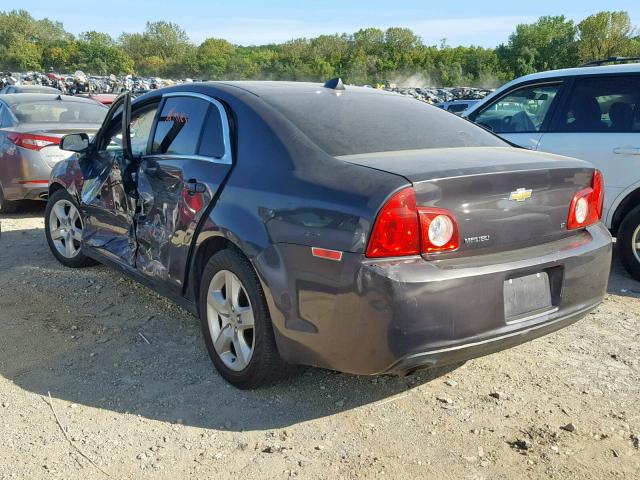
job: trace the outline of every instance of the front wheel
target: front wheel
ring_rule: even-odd
[[[617,247],[623,265],[629,274],[636,280],[640,280],[640,206],[634,209],[625,216],[617,232]]]
[[[67,267],[74,268],[84,267],[97,264],[96,262],[83,254],[81,250],[83,223],[76,201],[66,190],[58,190],[49,198],[45,211],[45,235],[50,248],[53,254],[60,263]]]
[[[237,388],[248,389],[260,387],[271,383],[288,371],[287,365],[282,361],[277,350],[272,324],[260,282],[250,262],[241,254],[235,250],[227,249],[217,253],[209,259],[203,273],[200,288],[199,309],[202,331],[207,349],[214,365],[222,377]]]

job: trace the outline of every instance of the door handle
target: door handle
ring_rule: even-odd
[[[615,154],[626,155],[640,155],[640,148],[628,147],[617,147],[619,148],[614,148],[613,151]]]
[[[192,178],[192,179],[187,180],[186,185],[187,183],[187,192],[190,194],[201,193],[205,193],[206,191],[206,185],[197,181],[197,180]]]

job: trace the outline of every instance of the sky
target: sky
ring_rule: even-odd
[[[198,43],[209,37],[225,38],[235,44],[252,45],[286,41],[293,38],[317,36],[321,34],[352,33],[363,27],[376,27],[384,29],[391,26],[407,27],[422,37],[426,44],[434,45],[446,38],[448,45],[477,45],[491,48],[506,41],[518,23],[529,23],[544,15],[563,15],[576,21],[602,10],[627,10],[635,26],[640,25],[640,2],[636,0],[616,1],[589,0],[573,1],[559,0],[511,1],[477,0],[440,0],[436,2],[424,0],[379,1],[327,0],[321,1],[289,0],[246,0],[224,1],[188,0],[171,1],[123,0],[94,0],[90,2],[79,2],[75,0],[22,0],[12,5],[0,5],[0,10],[18,8],[26,10],[37,19],[46,17],[62,22],[67,30],[75,34],[90,30],[102,31],[116,37],[123,32],[142,32],[147,21],[167,20],[177,23],[185,29],[193,42]]]

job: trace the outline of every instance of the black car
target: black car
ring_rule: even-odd
[[[217,370],[231,383],[244,389],[264,384],[285,373],[289,364],[306,364],[359,374],[406,373],[422,367],[457,362],[519,344],[572,323],[597,306],[605,295],[610,263],[612,238],[600,222],[603,192],[601,174],[586,162],[513,148],[486,130],[440,109],[396,94],[354,87],[335,81],[324,84],[272,82],[228,82],[194,83],[151,92],[132,102],[127,93],[117,99],[92,142],[84,133],[64,136],[61,147],[79,153],[53,170],[45,219],[47,240],[55,257],[67,267],[81,267],[97,262],[113,265],[199,315],[206,345]]]

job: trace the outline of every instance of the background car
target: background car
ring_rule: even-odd
[[[529,149],[566,155],[590,161],[602,171],[605,183],[604,222],[616,237],[621,258],[625,267],[631,275],[640,281],[640,63],[601,66],[596,61],[594,66],[544,72],[521,77],[503,86],[464,113],[467,118],[489,129],[511,142]]]
[[[83,93],[81,94],[76,94],[75,97],[87,98],[91,99],[97,102],[107,106],[111,105],[119,95],[111,93]]]
[[[8,85],[0,90],[0,94],[28,93],[55,94],[61,94],[61,91],[53,87],[44,86],[40,85]]]
[[[453,363],[506,348],[551,332],[578,320],[599,304],[607,287],[611,255],[611,236],[601,223],[602,177],[588,162],[513,148],[496,136],[467,121],[409,97],[366,88],[346,87],[336,78],[324,84],[285,82],[219,82],[187,84],[149,93],[131,103],[128,93],[118,99],[91,144],[85,134],[65,135],[62,147],[80,153],[55,166],[51,176],[50,196],[45,213],[45,233],[52,253],[64,266],[81,267],[97,261],[120,269],[200,316],[205,343],[216,368],[225,379],[242,389],[264,385],[288,370],[287,364],[311,365],[358,374],[406,373],[422,367]]]
[[[59,147],[60,138],[67,133],[79,132],[96,133],[107,112],[107,108],[91,100],[61,95],[41,94],[25,94],[0,95],[0,211],[5,213],[15,210],[17,201],[28,199],[46,199],[48,190],[48,180],[52,167],[58,162],[68,157],[70,153],[62,151]]]
[[[470,100],[462,99],[464,100],[454,100],[436,104],[436,106],[445,110],[453,113],[460,114],[468,109],[472,106],[479,102],[479,100],[468,99]]]

